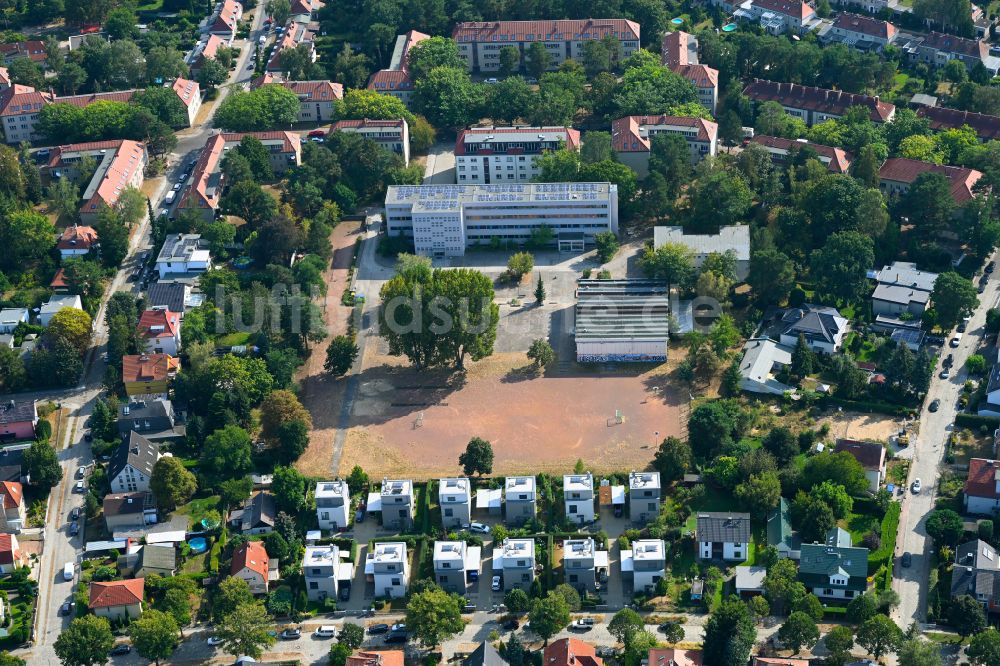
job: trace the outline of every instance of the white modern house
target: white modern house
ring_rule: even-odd
[[[492,566],[494,575],[502,575],[504,592],[516,588],[529,591],[535,578],[535,544],[533,539],[515,538],[506,538],[498,548],[494,548],[492,554],[493,562]]]
[[[340,584],[344,582],[350,582],[353,577],[353,565],[343,557],[347,553],[342,553],[335,544],[321,546],[315,545],[307,545],[302,564],[302,570],[306,585],[308,598],[313,601],[322,601],[327,598],[336,599]]]
[[[564,475],[563,482],[565,513],[568,520],[574,523],[581,525],[592,523],[595,518],[595,510],[594,506],[595,494],[592,473]]]
[[[434,546],[433,561],[434,577],[439,586],[450,592],[465,595],[470,579],[470,572],[474,572],[477,576],[480,570],[481,546],[470,546],[464,541],[435,541]]]
[[[208,241],[203,241],[200,234],[170,234],[166,238],[156,261],[155,265],[161,279],[171,274],[204,273],[212,267]]]
[[[750,338],[744,345],[743,356],[739,366],[741,376],[740,387],[742,391],[782,396],[785,392],[792,391],[793,387],[778,380],[777,375],[784,368],[791,364],[792,348],[778,343],[766,337]]]
[[[736,276],[739,281],[745,280],[749,272],[750,252],[750,227],[746,225],[721,226],[717,234],[685,234],[681,226],[654,226],[654,248],[658,248],[669,242],[681,244],[690,250],[695,268],[699,268],[710,255],[731,253],[736,261]]]
[[[39,312],[39,322],[42,327],[47,327],[53,316],[58,312],[66,308],[71,308],[83,310],[81,299],[79,295],[53,295],[49,300],[41,305]]]
[[[439,495],[438,499],[442,514],[442,525],[446,530],[467,525],[471,522],[471,514],[472,500],[470,483],[468,478],[442,478],[439,482]]]
[[[5,308],[0,311],[0,334],[13,334],[15,330],[20,323],[28,324],[29,312],[27,308]]]
[[[536,480],[534,476],[508,476],[505,480],[504,492],[505,518],[506,523],[510,525],[521,525],[535,517],[537,509],[536,488]]]
[[[695,538],[698,545],[698,558],[704,560],[744,561],[747,557],[751,536],[750,513],[702,512],[697,517]]]
[[[660,472],[640,472],[632,471],[629,475],[629,500],[630,518],[633,523],[644,524],[654,519],[659,515],[661,492]]]
[[[383,479],[379,500],[379,509],[381,513],[383,527],[396,530],[407,530],[412,526],[414,515],[414,496],[412,480],[395,480]],[[369,510],[375,510],[369,501]]]
[[[563,565],[566,583],[582,592],[594,592],[600,588],[602,577],[606,579],[609,563],[608,552],[598,550],[596,541],[591,537],[576,539],[568,539],[564,541]]]
[[[368,554],[365,567],[366,577],[374,581],[374,593],[376,597],[400,598],[405,596],[410,572],[406,546],[406,542],[381,542],[374,545],[374,551]]]
[[[318,526],[322,530],[337,531],[348,527],[350,523],[350,495],[347,482],[343,480],[335,480],[333,481],[321,481],[316,484],[314,495],[315,496]]]
[[[633,542],[631,550],[622,550],[621,555],[621,565],[623,575],[627,576],[630,571],[632,573],[633,594],[648,593],[655,589],[658,582],[665,576],[666,560],[666,548],[663,540],[655,539],[641,539]]]

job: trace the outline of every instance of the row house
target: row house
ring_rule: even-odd
[[[494,575],[501,575],[504,592],[516,588],[525,591],[529,591],[535,579],[536,570],[535,543],[533,539],[527,538],[505,538],[498,548],[494,548],[492,554],[492,566]]]
[[[924,35],[919,36],[906,43],[901,45],[901,49],[908,55],[911,61],[924,63],[934,67],[942,67],[952,60],[959,60],[971,71],[977,64],[983,65],[994,77],[1000,70],[1000,58],[990,54],[990,46],[987,42],[976,39],[970,39],[940,32],[933,31]]]
[[[273,84],[280,85],[292,91],[299,98],[300,106],[297,122],[326,122],[333,119],[335,112],[335,102],[343,98],[344,89],[342,84],[325,80],[303,81],[284,81],[280,75],[266,73],[252,81],[251,87],[255,89],[267,85]]]
[[[466,129],[459,132],[455,145],[456,178],[457,184],[484,184],[533,181],[539,174],[535,159],[547,151],[554,151],[563,147],[577,152],[580,147],[580,131],[566,127],[500,127],[486,126]]]
[[[18,59],[25,58],[44,68],[47,60],[47,56],[44,42],[40,40],[28,40],[21,42],[11,42],[0,44],[0,58],[2,58],[4,65],[8,66]]]
[[[772,101],[779,103],[787,113],[802,120],[810,126],[830,120],[835,120],[845,115],[850,108],[858,106],[867,107],[870,111],[870,119],[878,124],[892,121],[895,113],[895,106],[880,100],[878,96],[870,96],[790,83],[783,83],[759,79],[755,79],[744,88],[743,93],[757,104]]]
[[[93,224],[104,207],[111,208],[116,204],[121,193],[128,188],[141,188],[144,181],[144,171],[148,161],[148,155],[144,144],[129,140],[108,140],[59,146],[53,149],[47,167],[53,177],[76,177],[78,162],[88,157],[97,162],[97,168],[82,195],[83,203],[79,211],[80,218],[86,224]]]
[[[828,43],[840,43],[863,51],[881,51],[885,47],[895,42],[899,32],[894,24],[869,16],[844,12],[836,16],[828,29],[820,34],[821,41]]]
[[[292,0],[289,16],[293,21],[302,22],[308,22],[318,19],[320,10],[326,5],[320,0]]]
[[[206,62],[216,60],[218,56],[219,49],[229,47],[231,44],[221,37],[213,34],[208,34],[195,48],[190,58],[190,66],[191,72],[194,76],[203,68]]]
[[[879,187],[886,196],[904,195],[919,176],[928,173],[937,173],[946,177],[950,186],[950,193],[959,210],[975,197],[974,187],[983,175],[980,171],[969,168],[934,164],[906,158],[889,158],[879,170]]]
[[[678,135],[685,139],[690,149],[692,163],[696,163],[705,157],[716,155],[718,144],[718,123],[699,118],[657,115],[655,116],[628,116],[615,120],[612,124],[612,147],[619,161],[633,169],[641,178],[648,175],[649,158],[653,136],[661,133]]]
[[[534,43],[542,43],[550,57],[549,69],[555,70],[566,60],[583,61],[584,43],[608,38],[617,39],[621,46],[620,54],[623,61],[640,48],[640,27],[638,23],[623,19],[580,19],[574,20],[500,21],[460,22],[453,29],[452,37],[458,46],[459,54],[465,61],[470,72],[496,73],[500,68],[500,51],[507,46],[515,46],[521,55],[520,63],[524,63],[530,46]]]
[[[208,26],[208,33],[224,39],[227,44],[231,44],[236,37],[239,23],[243,15],[243,5],[235,0],[223,0],[219,6],[219,10],[209,19]]]
[[[863,11],[872,14],[877,14],[883,10],[890,9],[890,0],[832,0],[832,4],[839,7]],[[891,6],[896,6],[894,1]]]
[[[367,85],[368,89],[395,97],[409,107],[412,101],[414,86],[408,72],[407,57],[412,47],[425,39],[429,39],[429,35],[412,30],[404,34],[397,36],[389,67],[375,72],[370,78]]]
[[[791,139],[766,135],[755,135],[751,141],[765,148],[771,156],[772,161],[778,164],[788,164],[789,156],[798,151],[807,149],[815,153],[816,159],[826,166],[831,173],[847,174],[853,161],[853,155],[844,149],[810,142],[804,139]]]
[[[405,165],[409,166],[410,156],[410,142],[408,122],[404,119],[350,119],[340,120],[334,123],[331,128],[331,132],[345,132],[358,134],[378,144],[382,147],[401,156]]]
[[[719,73],[717,69],[698,63],[698,42],[696,37],[683,31],[665,33],[661,45],[661,63],[672,71],[692,83],[696,89],[699,102],[715,115],[718,99]]]
[[[322,530],[337,531],[348,528],[350,520],[350,496],[348,484],[343,479],[333,481],[321,481],[316,484],[314,495],[316,504],[318,526]]]
[[[201,109],[202,101],[200,86],[197,81],[183,78],[177,78],[172,83],[168,84],[180,100],[184,107],[187,120],[187,126],[190,127],[194,125],[198,111]]]
[[[995,116],[968,111],[964,111],[943,107],[921,105],[917,109],[917,116],[929,120],[930,130],[939,131],[959,129],[967,125],[974,131],[981,142],[993,140],[1000,140],[1000,116]]]
[[[296,48],[302,44],[308,45],[311,61],[315,63],[317,56],[314,41],[314,33],[303,24],[293,22],[288,25],[283,35],[279,38],[274,46],[266,67],[266,72],[278,73],[284,71],[282,66],[281,59],[282,52]]]

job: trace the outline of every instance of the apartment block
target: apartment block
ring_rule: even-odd
[[[302,44],[308,45],[311,61],[315,63],[317,56],[314,41],[314,34],[306,24],[290,22],[282,36],[277,39],[266,67],[266,72],[278,73],[283,72],[282,54],[287,50],[295,49]]]
[[[659,515],[661,492],[660,472],[634,472],[629,473],[629,504],[630,518],[633,523],[644,524],[654,519]]]
[[[472,497],[470,484],[468,478],[442,478],[439,482],[438,499],[442,514],[442,525],[446,530],[467,525],[471,522]]]
[[[47,168],[53,178],[67,177],[74,178],[78,174],[77,165],[87,156],[97,162],[97,168],[82,195],[83,202],[79,211],[81,220],[86,224],[94,223],[102,207],[113,207],[121,193],[129,187],[140,188],[144,181],[144,170],[149,159],[144,144],[129,140],[111,140],[58,146],[52,150]]]
[[[457,23],[451,37],[457,42],[459,51],[471,72],[497,72],[500,68],[500,50],[506,46],[514,46],[520,51],[522,64],[532,43],[541,42],[550,56],[550,69],[555,70],[565,60],[583,61],[583,47],[586,42],[609,38],[618,40],[621,46],[621,59],[628,59],[640,46],[640,27],[638,23],[623,19],[581,19],[575,20],[497,21]]]
[[[464,256],[467,247],[488,245],[495,239],[515,243],[527,243],[533,230],[546,226],[554,233],[554,245],[561,251],[579,252],[592,243],[594,235],[603,231],[618,232],[617,185],[609,183],[533,183],[504,185],[448,185],[388,186],[385,200],[388,235],[412,237],[416,253],[424,256],[449,257]]]
[[[322,481],[316,484],[314,495],[315,496],[318,526],[322,530],[338,531],[347,528],[350,523],[350,495],[347,482],[342,480]]]
[[[563,475],[563,488],[566,518],[571,522],[581,525],[592,523],[595,518],[594,502],[595,498],[593,476],[590,472],[582,474]]]
[[[365,573],[374,581],[374,593],[376,597],[400,598],[405,596],[408,585],[409,569],[406,544],[402,542],[381,542],[374,545],[374,551],[367,556]]]
[[[821,32],[821,40],[828,43],[840,43],[860,50],[871,51],[880,51],[886,46],[893,43],[897,38],[899,31],[892,23],[869,16],[845,12],[834,18],[828,30]]]
[[[789,83],[783,83],[759,79],[755,79],[744,88],[743,94],[757,104],[772,101],[779,103],[787,113],[802,120],[809,126],[843,117],[851,107],[864,107],[870,109],[870,118],[873,122],[882,123],[891,121],[895,114],[895,105],[883,101],[877,96],[870,96]]]
[[[384,148],[400,155],[403,159],[405,165],[409,165],[410,155],[410,148],[409,127],[405,119],[389,120],[361,119],[341,120],[334,123],[330,130],[334,132],[347,132],[359,134],[377,143]]]
[[[563,146],[571,150],[580,150],[580,131],[565,127],[498,127],[488,126],[470,128],[459,132],[455,146],[456,176],[458,184],[485,184],[511,182],[531,182],[539,173],[534,160],[546,151],[554,151]]]
[[[661,43],[661,58],[662,64],[689,81],[694,85],[697,91],[699,102],[715,115],[718,99],[718,93],[719,73],[717,69],[699,63],[698,54],[698,42],[696,37],[683,31],[665,33]]]
[[[697,163],[705,157],[716,155],[718,143],[718,123],[698,118],[659,115],[657,116],[628,116],[615,120],[612,124],[612,147],[619,161],[633,169],[641,177],[648,175],[648,169],[652,139],[657,134],[672,134],[680,136],[687,142],[690,151],[692,163]]]
[[[383,527],[403,531],[407,530],[412,526],[414,517],[414,497],[412,480],[394,480],[384,479],[381,487],[380,506]]]
[[[515,588],[529,591],[535,578],[535,544],[533,539],[505,538],[499,547],[493,549],[493,574],[502,576],[503,586],[505,592]]]
[[[535,518],[537,509],[536,480],[534,476],[507,476],[505,482],[504,493],[505,515],[505,521],[508,525],[519,526]]]
[[[370,78],[366,88],[395,97],[409,107],[412,101],[414,86],[408,71],[407,57],[411,48],[425,39],[429,38],[429,35],[413,30],[397,37],[389,67],[375,72]]]
[[[280,85],[292,91],[299,98],[300,108],[297,118],[298,122],[326,122],[333,119],[335,111],[335,102],[343,98],[344,89],[342,84],[326,80],[296,81],[283,81],[281,77],[268,72],[253,81],[251,87],[256,88],[272,84]]]

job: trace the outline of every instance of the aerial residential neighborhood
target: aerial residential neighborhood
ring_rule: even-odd
[[[674,0],[593,4],[330,0],[37,0],[0,6],[0,665],[262,664],[539,666],[1000,666],[1000,203],[1000,0]]]

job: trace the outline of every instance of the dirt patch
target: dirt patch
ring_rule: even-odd
[[[885,442],[901,428],[901,420],[887,415],[877,414],[862,414],[845,412],[824,417],[818,420],[817,424],[818,428],[825,424],[829,424],[831,437]]]
[[[457,458],[473,435],[492,441],[495,453],[494,474],[563,472],[580,459],[596,472],[645,467],[651,461],[657,441],[669,435],[683,436],[688,394],[672,388],[674,384],[660,367],[652,369],[627,368],[621,373],[605,368],[598,371],[572,365],[536,376],[523,353],[497,354],[479,363],[470,363],[464,374],[439,370],[418,372],[394,359],[391,363],[377,364],[383,357],[365,357],[372,362],[361,374],[339,471],[345,475],[357,463],[371,475],[406,475],[415,478],[430,478],[458,470]]]
[[[346,380],[331,377],[323,368],[327,346],[331,337],[346,333],[352,309],[341,305],[341,297],[348,284],[348,273],[360,224],[354,222],[338,224],[330,238],[333,248],[333,257],[324,275],[327,292],[320,306],[323,311],[328,336],[326,340],[312,345],[309,357],[296,376],[300,389],[300,399],[311,415],[313,423],[309,447],[296,463],[297,468],[306,475],[326,476],[331,473],[330,465],[333,453],[333,441],[338,423]]]

